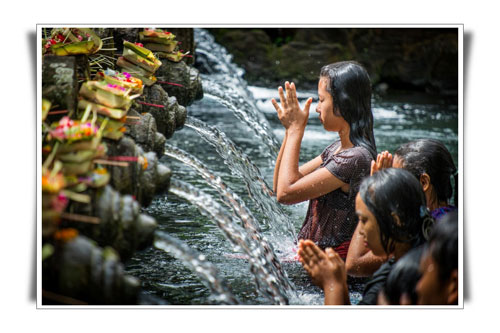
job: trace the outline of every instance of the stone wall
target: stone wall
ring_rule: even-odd
[[[319,72],[323,65],[344,60],[355,60],[366,66],[374,85],[383,84],[394,89],[407,89],[456,95],[458,87],[458,30],[450,28],[278,28],[250,29],[219,28],[209,30],[215,37],[217,42],[225,47],[234,57],[234,61],[246,71],[245,78],[251,85],[274,86],[281,85],[287,80],[296,82],[302,89],[316,89]]]

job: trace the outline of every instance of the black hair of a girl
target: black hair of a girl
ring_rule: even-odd
[[[374,216],[377,222],[380,232],[380,240],[385,252],[390,255],[394,250],[395,242],[407,243],[411,245],[411,248],[421,245],[425,242],[426,225],[430,218],[426,206],[426,199],[419,181],[409,172],[403,169],[389,168],[377,172],[373,175],[364,179],[361,184],[359,191],[361,198],[369,210]],[[393,214],[397,215],[399,222],[394,218]]]
[[[403,161],[403,168],[411,172],[418,180],[423,173],[427,173],[437,195],[437,200],[449,203],[453,195],[454,201],[454,205],[458,207],[458,173],[452,157],[445,145],[441,141],[434,139],[419,139],[403,144],[397,149],[394,154],[400,157]],[[453,191],[452,182],[452,177],[455,184],[455,191]]]
[[[320,72],[320,78],[327,78],[327,90],[333,99],[334,110],[334,114],[343,118],[350,125],[350,133],[349,137],[352,143],[356,146],[361,146],[367,149],[375,160],[377,155],[375,139],[373,133],[373,116],[371,106],[371,83],[370,78],[366,70],[358,63],[354,61],[343,61],[323,66]]]
[[[416,305],[418,298],[415,288],[421,276],[420,269],[420,261],[425,247],[422,245],[411,250],[398,260],[387,277],[383,291],[390,305],[396,305],[400,304],[401,296],[406,293],[412,305]]]
[[[428,247],[431,255],[438,267],[438,277],[441,283],[447,282],[453,270],[458,270],[458,213],[454,211],[447,214],[439,220],[431,234]]]

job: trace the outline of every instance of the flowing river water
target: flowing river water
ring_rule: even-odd
[[[307,203],[284,207],[268,195],[272,184],[274,158],[285,133],[269,99],[278,98],[277,87],[251,87],[242,78],[242,71],[232,63],[226,51],[215,43],[205,31],[196,30],[199,57],[207,62],[203,81],[205,97],[187,108],[189,116],[185,127],[168,140],[166,156],[161,157],[161,161],[169,165],[174,173],[171,192],[158,195],[144,211],[156,218],[159,224],[155,245],[134,255],[126,264],[126,272],[141,279],[144,292],[175,305],[233,304],[256,305],[287,304],[296,305],[320,305],[323,300],[322,291],[313,285],[299,262],[295,260],[293,250],[295,238],[305,216]],[[458,167],[458,110],[456,100],[417,93],[393,93],[382,97],[374,95],[372,104],[377,151],[388,150],[392,152],[401,144],[417,138],[435,138],[445,143]],[[339,137],[336,133],[325,132],[315,111],[317,91],[302,91],[299,86],[298,96],[302,105],[309,96],[314,98],[301,149],[300,162],[304,163],[320,154],[324,148]],[[360,290],[354,285],[349,295],[353,304],[359,300]]]

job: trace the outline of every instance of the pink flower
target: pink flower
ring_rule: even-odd
[[[74,122],[68,116],[64,116],[59,122],[59,126],[57,127],[65,128],[73,126]]]

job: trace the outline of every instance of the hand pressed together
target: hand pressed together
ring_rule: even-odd
[[[379,153],[377,156],[377,160],[371,162],[371,170],[370,175],[372,175],[377,172],[383,169],[387,168],[391,168],[393,164],[393,156],[387,151],[386,151]]]
[[[300,261],[316,285],[324,289],[329,288],[333,285],[344,285],[346,282],[346,273],[345,264],[341,257],[333,249],[328,248],[323,252],[315,243],[310,240],[300,240],[298,253]]]
[[[286,129],[296,129],[303,130],[306,126],[308,119],[310,106],[312,102],[312,98],[308,99],[303,109],[301,109],[297,98],[296,89],[294,83],[285,82],[286,96],[284,95],[283,88],[279,86],[278,90],[281,104],[281,108],[273,97],[271,101],[277,112],[279,120]]]

